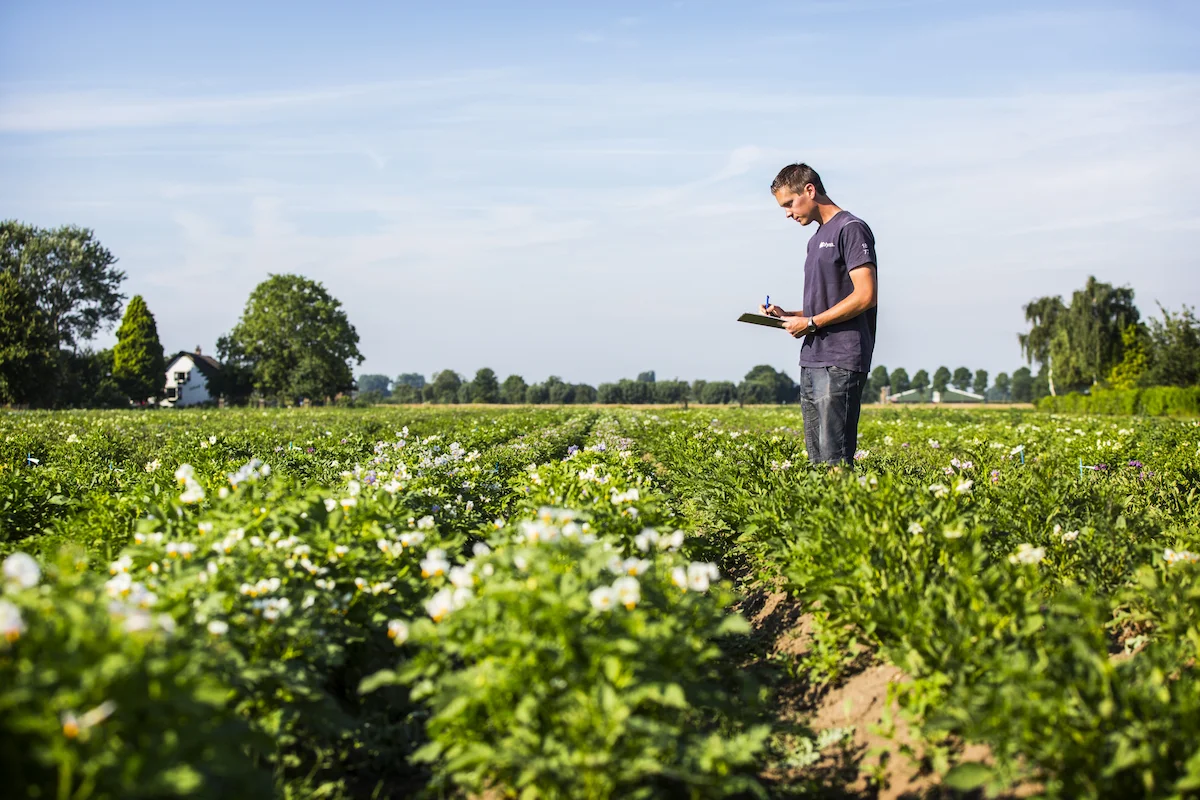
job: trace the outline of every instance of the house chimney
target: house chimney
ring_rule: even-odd
[[[201,346],[197,345],[195,349],[195,354],[197,355],[201,355]]]

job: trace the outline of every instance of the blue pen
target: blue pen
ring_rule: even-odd
[[[766,295],[766,299],[764,305],[764,309],[769,309],[770,305],[769,299],[769,295]]]

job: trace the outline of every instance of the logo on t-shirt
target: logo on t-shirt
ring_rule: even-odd
[[[832,248],[837,245],[833,242],[819,242],[819,248]]]

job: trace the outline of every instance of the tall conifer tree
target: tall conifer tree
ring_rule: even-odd
[[[165,361],[163,348],[158,336],[155,320],[144,300],[139,294],[131,299],[117,333],[118,341],[113,352],[113,376],[126,394],[137,403],[151,397],[160,397],[165,383]]]

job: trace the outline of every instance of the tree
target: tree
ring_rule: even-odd
[[[597,402],[597,389],[587,384],[579,384],[574,386],[574,397],[573,402],[576,404],[591,404]]]
[[[888,387],[890,378],[886,366],[879,365],[874,368],[869,377],[868,384],[868,394],[867,398],[868,402],[878,402],[884,388]]]
[[[545,384],[541,383],[529,384],[526,391],[525,402],[529,404],[533,404],[538,405],[547,403],[549,399],[549,393]]]
[[[370,393],[381,398],[389,397],[391,393],[390,385],[391,381],[388,376],[380,374],[362,374],[358,376],[357,383],[358,391],[362,394]]]
[[[1038,298],[1025,306],[1026,318],[1031,325],[1030,331],[1018,337],[1028,363],[1036,362],[1045,367],[1045,378],[1050,394],[1057,394],[1058,388],[1080,388],[1098,383],[1123,358],[1122,332],[1127,325],[1139,322],[1139,313],[1133,303],[1134,291],[1128,287],[1118,288],[1089,276],[1083,289],[1074,292],[1069,307],[1058,296]]]
[[[655,386],[651,381],[640,380],[634,381],[627,379],[622,379],[618,384],[623,400],[619,402],[630,404],[645,404],[652,403],[654,398],[653,391]]]
[[[705,404],[729,404],[736,400],[737,392],[737,388],[732,382],[726,381],[715,381],[713,382],[707,382],[704,387],[701,402]]]
[[[427,387],[430,399],[435,403],[442,404],[452,404],[458,402],[460,389],[462,381],[459,375],[452,370],[444,370],[435,374],[431,384]]]
[[[472,401],[478,403],[485,403],[492,404],[500,402],[500,387],[494,371],[486,367],[478,370],[472,382]]]
[[[424,376],[418,373],[403,373],[397,377],[394,383],[396,385],[403,385],[411,387],[417,390],[421,390],[426,386],[426,382]]]
[[[997,400],[1004,401],[1010,399],[1010,380],[1007,373],[1001,372],[996,377],[993,386],[994,393]]]
[[[686,403],[690,392],[690,386],[686,381],[674,380],[655,382],[654,396],[657,403],[664,404]]]
[[[73,350],[93,337],[102,328],[107,329],[120,318],[122,295],[118,290],[125,273],[113,267],[117,259],[93,237],[93,230],[73,226],[43,229],[9,220],[0,222],[0,271],[12,273],[41,310],[54,338],[56,349],[65,347]]]
[[[41,404],[53,397],[57,363],[57,350],[54,334],[46,317],[30,295],[11,272],[0,272],[0,402],[8,404]]]
[[[600,383],[597,388],[597,402],[601,404],[620,404],[624,402],[624,395],[621,386],[616,383]]]
[[[221,369],[209,386],[211,393],[222,398],[227,405],[241,405],[246,403],[254,393],[253,376],[253,366],[239,349],[236,343],[227,334],[217,338],[217,358],[221,363]]]
[[[934,391],[941,393],[945,392],[949,386],[952,377],[949,368],[942,366],[935,371],[932,381],[932,387]]]
[[[526,402],[526,397],[527,385],[523,377],[516,375],[509,375],[500,387],[500,396],[501,402],[508,404],[522,404]]]
[[[1031,401],[1036,402],[1049,394],[1049,385],[1048,368],[1046,365],[1042,365],[1039,370],[1033,377],[1031,387],[1032,396]]]
[[[1127,326],[1122,333],[1123,351],[1122,360],[1111,369],[1107,380],[1111,388],[1124,390],[1133,389],[1139,386],[1145,380],[1149,365],[1151,342],[1147,328],[1139,322]]]
[[[697,403],[704,402],[700,399],[702,398],[704,389],[708,381],[701,379],[695,379],[691,386],[690,397]]]
[[[930,384],[930,378],[926,370],[922,369],[916,372],[912,377],[910,384],[910,388],[923,391],[929,388]]]
[[[639,373],[637,380],[640,382],[655,383],[656,379],[655,371],[652,370]]]
[[[241,318],[229,335],[230,344],[252,367],[254,389],[262,395],[279,399],[326,398],[352,387],[353,379],[349,361],[361,363],[364,359],[358,348],[359,335],[348,320],[340,302],[328,294],[322,284],[297,275],[272,275],[252,291]]]
[[[545,383],[546,393],[546,401],[551,404],[568,404],[572,402],[573,398],[573,387],[563,381],[561,377],[552,375],[548,377]]]
[[[1054,377],[1051,346],[1058,332],[1059,319],[1065,312],[1065,306],[1059,296],[1048,296],[1033,300],[1024,307],[1026,321],[1030,323],[1030,330],[1026,333],[1018,335],[1020,347],[1029,365],[1035,362],[1048,365],[1048,381],[1050,393],[1055,395]],[[1017,396],[1015,383],[1017,374],[1014,372],[1014,401]],[[1062,351],[1061,342],[1055,350]]]
[[[965,367],[960,367],[955,369],[951,381],[951,385],[956,389],[962,391],[966,391],[972,379],[971,371]]]
[[[784,372],[777,371],[769,365],[757,365],[747,373],[739,390],[739,399],[744,403],[766,403],[764,404],[795,402],[796,386],[792,378]]]
[[[113,377],[129,399],[137,404],[162,396],[166,378],[164,351],[157,332],[155,319],[141,295],[135,295],[128,305],[122,322],[117,332],[117,343],[113,350]]]
[[[980,395],[985,395],[988,384],[988,380],[989,376],[987,371],[980,369],[975,372],[972,387],[973,392]]]
[[[1021,367],[1013,372],[1011,380],[1011,398],[1013,402],[1027,403],[1033,401],[1033,377],[1029,367]]]
[[[891,388],[891,392],[894,394],[910,390],[910,383],[908,375],[904,368],[898,368],[891,373],[889,380],[889,384]]]
[[[1200,384],[1200,325],[1194,309],[1185,305],[1179,313],[1174,314],[1159,305],[1163,320],[1151,319],[1149,329],[1151,344],[1150,365],[1146,376],[1150,385],[1190,386]]]

